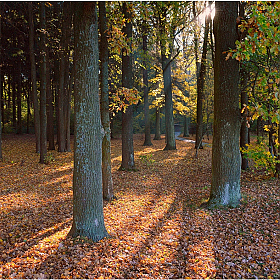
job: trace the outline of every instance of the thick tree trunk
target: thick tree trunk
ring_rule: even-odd
[[[225,60],[226,56],[225,52],[231,49],[235,48],[235,41],[237,40],[236,23],[236,19],[238,15],[238,2],[216,2],[216,13],[214,23],[215,47],[214,87],[214,129],[212,155],[212,180],[210,198],[208,205],[209,207],[230,206],[237,206],[240,202],[241,196],[240,187],[241,159],[239,147],[240,123],[239,94],[239,62],[233,59]]]
[[[100,101],[101,109],[101,119],[103,127],[105,134],[102,143],[102,161],[103,195],[103,199],[110,201],[114,198],[113,187],[113,183],[111,169],[111,134],[110,127],[109,104],[108,74],[109,53],[108,50],[108,32],[106,13],[106,2],[99,2],[99,12],[100,32],[101,36],[100,41],[100,78],[101,86],[100,84],[101,92],[101,103]]]
[[[68,236],[76,237],[79,236],[88,238],[94,241],[99,241],[108,235],[104,223],[102,189],[102,145],[103,131],[101,123],[98,84],[99,84],[98,77],[99,66],[98,61],[98,23],[96,11],[96,2],[75,2],[75,18],[74,22],[75,44],[75,80],[74,87],[75,109],[75,138],[74,161],[73,192],[73,224]]]
[[[174,126],[173,109],[172,93],[171,70],[170,55],[167,54],[167,48],[165,24],[166,16],[166,8],[163,8],[160,15],[159,19],[160,27],[160,40],[161,54],[161,58],[163,73],[164,86],[165,104],[165,135],[166,145],[164,150],[176,150],[176,146]]]
[[[143,21],[142,25],[142,29],[143,51],[143,74],[144,94],[144,107],[145,127],[145,135],[144,146],[151,146],[152,144],[151,140],[150,127],[150,119],[148,93],[148,79],[147,60],[147,25],[146,21]]]
[[[31,71],[30,69],[31,74],[32,92],[32,96],[34,112],[34,126],[36,142],[36,152],[39,153],[40,149],[40,121],[39,108],[37,92],[36,75],[36,66],[34,48],[34,33],[33,12],[33,4],[32,2],[28,2],[29,27],[29,51],[30,59]]]
[[[46,70],[47,72],[46,65],[46,31],[45,33],[46,27],[46,21],[45,2],[40,2],[40,26],[41,30],[40,37],[41,62],[40,69],[40,73],[41,77],[40,78],[41,83],[40,84],[40,163],[46,163],[47,147],[47,125],[46,102],[46,95],[47,77]]]
[[[133,139],[133,107],[134,106],[130,105],[125,112],[122,112],[122,161],[121,165],[120,170],[134,170],[135,168],[134,154]],[[129,89],[133,89],[132,68],[132,56],[125,50],[123,50],[122,61],[122,86]],[[128,39],[132,39],[132,30],[131,13],[128,11],[126,2],[123,2],[123,11],[126,22],[126,24],[123,30],[124,33]]]
[[[205,81],[206,71],[206,66],[207,60],[206,62],[207,50],[208,37],[209,29],[209,22],[212,18],[208,15],[205,20],[205,29],[203,47],[201,63],[201,65],[197,82],[197,120],[196,133],[196,137],[195,148],[198,149],[204,147],[202,146],[203,128],[203,112],[204,92],[203,94]]]

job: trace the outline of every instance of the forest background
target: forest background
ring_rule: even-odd
[[[132,119],[134,132],[145,132],[144,145],[151,146],[151,127],[157,140],[164,131],[166,142],[165,150],[176,150],[174,122],[183,126],[183,136],[187,137],[190,131],[196,133],[195,146],[197,155],[202,147],[203,136],[211,133],[213,120],[214,80],[214,62],[218,55],[213,36],[211,12],[215,9],[211,2],[152,2],[138,3],[112,2],[112,6],[99,4],[98,20],[100,33],[100,58],[101,118],[107,140],[109,135],[101,112],[108,110],[112,136],[122,133],[122,159],[121,170],[136,170],[134,163],[128,160],[133,153],[133,141],[125,136],[132,131]],[[1,8],[1,111],[2,133],[30,133],[34,127],[36,142],[35,151],[40,153],[40,163],[49,163],[53,160],[52,153],[47,152],[47,139],[49,150],[54,150],[57,144],[59,153],[71,150],[71,129],[73,133],[73,89],[74,74],[73,57],[80,55],[77,47],[80,43],[73,41],[73,7],[70,2],[11,3],[3,2]],[[223,53],[226,61],[238,61],[241,79],[239,108],[241,115],[240,145],[242,150],[242,169],[248,169],[248,156],[252,158],[257,166],[264,167],[269,175],[279,176],[279,58],[279,6],[277,2],[263,2],[259,3],[239,3],[239,16],[234,18],[234,27],[238,37],[233,48]],[[108,74],[107,89],[103,87],[104,67],[104,33],[108,46]],[[250,144],[249,128],[257,133],[257,143]],[[111,201],[114,197],[109,185],[106,195],[103,186],[103,198]],[[154,163],[152,159],[141,157],[148,164]],[[108,100],[103,99],[102,92],[107,90]],[[104,12],[107,23],[103,27],[102,20]],[[97,44],[91,47],[98,53]],[[123,147],[128,148],[128,157]],[[101,106],[106,103],[110,109]],[[276,218],[273,223],[279,223]]]

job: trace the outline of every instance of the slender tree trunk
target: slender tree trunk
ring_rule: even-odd
[[[69,82],[68,81],[69,86],[68,86],[66,94],[65,111],[65,118],[66,116],[65,123],[66,142],[66,144],[65,148],[67,152],[71,152],[71,136],[70,127],[71,109],[71,100],[73,81],[73,73],[70,73]]]
[[[143,21],[142,26],[142,30],[143,50],[143,74],[144,94],[144,107],[145,127],[145,135],[144,146],[151,146],[152,144],[151,140],[150,127],[150,116],[149,109],[148,82],[148,78],[147,61],[148,57],[147,56],[148,49],[147,48],[147,25],[146,21]]]
[[[18,65],[17,80],[18,80],[17,87],[17,134],[22,134],[22,111],[21,107],[22,87],[21,69],[21,60],[18,61]]]
[[[196,70],[196,76],[197,80],[198,80],[200,68],[199,64],[198,51],[198,37],[196,28],[198,28],[197,24],[195,25],[194,36],[194,50],[195,54]],[[193,6],[193,15],[195,19],[197,17],[196,8],[196,1],[194,1],[192,2]]]
[[[248,111],[247,107],[243,108],[248,105],[248,96],[246,88],[247,80],[248,73],[245,70],[243,65],[241,64],[240,70],[241,82],[241,105],[242,111],[241,116],[241,120],[240,141],[240,147],[246,149],[248,148],[247,144],[249,143],[249,133],[247,117],[248,115]],[[248,168],[248,159],[241,153],[242,158],[241,163],[241,169],[243,170],[247,170]]]
[[[216,2],[215,7],[216,13],[214,23],[215,47],[214,87],[214,129],[212,155],[212,180],[210,196],[208,203],[208,207],[231,206],[235,206],[239,205],[241,197],[240,185],[241,163],[241,159],[239,147],[240,125],[239,92],[239,62],[233,59],[225,60],[226,56],[225,52],[235,47],[235,42],[238,37],[236,29],[236,19],[238,15],[238,2]]]
[[[196,136],[195,149],[203,148],[202,144],[203,130],[203,107],[204,95],[203,91],[204,91],[205,78],[206,74],[206,66],[207,60],[206,62],[207,50],[208,37],[209,29],[209,22],[211,19],[210,15],[205,18],[205,29],[203,47],[201,63],[201,65],[197,82],[197,117]]]
[[[46,62],[47,64],[46,78],[47,82],[46,92],[47,102],[47,136],[49,145],[48,146],[48,150],[55,150],[54,130],[54,117],[53,112],[54,114],[53,103],[53,95],[51,87],[50,67],[49,56],[49,51],[46,47],[47,51],[47,54],[46,52],[47,58]]]
[[[73,224],[68,236],[76,237],[79,236],[88,238],[94,241],[99,241],[108,235],[104,223],[102,189],[102,145],[103,131],[101,122],[98,85],[98,73],[99,69],[98,58],[98,21],[96,11],[96,2],[75,2],[75,17],[74,21],[75,45],[75,80],[74,87],[75,109],[75,138],[74,161],[73,190]]]
[[[65,70],[64,87],[65,92],[64,97],[64,105],[65,125],[65,151],[69,152],[71,151],[70,138],[70,126],[71,104],[71,94],[72,90],[70,64],[70,53],[71,31],[71,27],[73,11],[72,7],[71,2],[64,3],[68,5],[66,5],[65,8],[65,12],[67,13],[67,17],[65,19],[65,34],[65,52],[64,56],[65,60],[65,66],[66,72]]]
[[[30,133],[29,129],[30,125],[30,114],[31,116],[30,107],[30,90],[31,92],[30,84],[28,81],[26,84],[26,89],[27,105],[27,129],[26,133],[28,134]]]
[[[65,100],[70,100],[67,96],[67,88],[69,84],[69,51],[70,33],[71,20],[72,16],[71,9],[71,2],[63,2],[63,4],[62,34],[60,50],[60,69],[59,88],[58,97],[57,102],[58,100],[58,108],[57,112],[58,116],[58,152],[66,152],[66,129],[65,116],[68,115],[65,111]]]
[[[36,142],[36,152],[39,153],[40,149],[40,123],[39,106],[37,93],[36,74],[36,66],[34,48],[34,33],[33,12],[33,2],[28,2],[29,27],[29,51],[30,59],[31,71],[30,69],[31,74],[32,96],[34,112],[34,126]]]
[[[46,102],[46,89],[47,85],[46,52],[46,21],[45,2],[40,2],[40,26],[41,30],[40,37],[41,62],[40,69],[40,76],[41,74],[40,81],[40,163],[46,163],[47,147],[47,125]]]
[[[249,143],[249,131],[247,118],[248,116],[248,110],[246,107],[248,104],[248,94],[246,89],[248,78],[249,73],[245,70],[245,66],[244,63],[241,63],[240,68],[240,77],[241,99],[241,120],[240,141],[240,147],[244,149],[248,148],[247,144]],[[245,157],[243,153],[241,153],[241,169],[243,170],[247,170],[248,168],[248,158]],[[243,3],[239,2],[239,16],[244,19],[245,13],[245,2]]]
[[[160,119],[160,107],[157,107],[156,110],[155,114],[156,114],[155,132],[155,135],[154,140],[161,140],[161,134]]]
[[[165,136],[166,144],[164,150],[176,150],[176,146],[174,126],[173,109],[172,93],[171,70],[170,55],[167,54],[167,46],[165,25],[166,17],[167,12],[165,7],[163,7],[159,18],[160,30],[160,40],[161,54],[161,58],[163,73],[164,86],[165,102],[165,128],[166,132]]]
[[[101,36],[100,41],[100,62],[101,101],[100,103],[101,107],[101,119],[103,127],[105,134],[102,143],[102,167],[103,189],[103,199],[110,201],[114,198],[113,187],[113,183],[111,169],[111,134],[110,127],[109,104],[108,74],[109,53],[108,50],[108,30],[106,14],[106,2],[99,2],[99,14],[100,32]]]
[[[13,73],[12,82],[12,103],[13,111],[13,115],[12,117],[14,130],[17,131],[16,110],[16,82],[15,73]]]
[[[122,161],[121,165],[120,170],[134,170],[135,168],[134,154],[133,139],[133,107],[134,106],[130,105],[125,112],[122,112]],[[122,59],[122,86],[129,89],[133,89],[132,68],[132,56],[125,50],[123,50]],[[125,28],[124,26],[123,31],[127,38],[130,39],[132,38],[132,29],[131,14],[127,8],[127,2],[123,2],[123,12],[125,17],[126,23]]]
[[[189,137],[189,124],[190,120],[189,116],[185,115],[184,116],[184,128],[183,137]]]

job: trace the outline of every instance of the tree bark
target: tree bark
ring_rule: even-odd
[[[36,142],[36,152],[39,153],[40,149],[40,121],[39,108],[37,92],[36,75],[36,66],[34,48],[34,32],[33,11],[33,4],[32,2],[28,2],[29,27],[29,48],[30,62],[31,68],[30,70],[31,74],[32,96],[34,111],[34,126]]]
[[[22,86],[21,69],[21,61],[20,57],[18,61],[17,74],[17,134],[22,134],[22,110],[21,106]]]
[[[160,107],[157,107],[156,110],[155,114],[156,114],[155,132],[155,135],[154,140],[161,140],[161,134],[160,119]]]
[[[167,48],[166,35],[165,24],[167,13],[166,7],[163,7],[160,14],[159,18],[160,32],[160,36],[161,58],[164,84],[165,106],[165,125],[166,135],[165,133],[166,145],[164,150],[176,150],[176,146],[174,126],[173,109],[172,93],[171,70],[170,55],[167,54]]]
[[[60,63],[59,84],[59,88],[57,101],[58,103],[58,108],[57,112],[58,116],[58,125],[57,123],[58,131],[58,152],[66,152],[66,123],[65,116],[68,115],[65,108],[69,104],[65,105],[65,100],[69,100],[67,88],[69,84],[69,51],[70,33],[72,13],[71,12],[71,2],[63,2],[63,8],[62,31],[62,35],[60,47]]]
[[[40,2],[40,27],[41,31],[40,36],[40,48],[41,54],[40,75],[41,73],[40,82],[41,80],[40,87],[40,163],[46,163],[47,147],[47,125],[46,102],[46,90],[47,82],[46,55],[46,21],[45,2]]]
[[[190,117],[188,115],[184,115],[184,124],[183,137],[189,137],[189,131]]]
[[[235,42],[238,38],[236,27],[236,19],[238,15],[238,2],[215,2],[216,13],[214,23],[215,49],[214,86],[214,129],[212,155],[212,180],[210,196],[208,203],[209,207],[231,206],[234,207],[239,205],[241,197],[240,187],[241,159],[239,147],[240,123],[239,94],[239,64],[237,60],[232,59],[226,60],[226,51],[235,48]]]
[[[121,165],[120,170],[125,170],[129,171],[135,169],[134,153],[133,140],[133,107],[134,106],[130,105],[125,112],[122,112],[122,161]],[[131,54],[127,53],[127,50],[123,50],[122,59],[122,86],[129,89],[133,89],[132,66],[132,58]],[[123,31],[127,38],[130,39],[132,38],[132,30],[131,13],[128,11],[126,2],[123,2],[123,11],[126,23],[123,29]]]
[[[74,24],[75,44],[75,58],[74,56],[75,72],[74,94],[75,102],[75,133],[74,165],[73,188],[73,224],[68,236],[75,237],[79,236],[88,238],[96,242],[102,239],[108,235],[104,223],[102,189],[102,145],[103,131],[101,122],[98,85],[99,81],[98,76],[99,67],[98,60],[98,23],[96,11],[96,2],[75,2],[75,15]]]
[[[202,54],[201,63],[199,74],[197,81],[197,117],[196,136],[195,149],[203,148],[202,144],[203,130],[203,114],[204,88],[206,72],[206,66],[207,60],[206,62],[207,50],[208,37],[209,29],[209,22],[211,18],[209,14],[205,19],[205,29]]]
[[[102,124],[105,134],[102,143],[102,161],[103,195],[103,199],[109,201],[114,198],[113,187],[113,183],[111,169],[111,134],[110,127],[109,104],[109,99],[108,76],[108,65],[109,61],[108,40],[108,30],[106,14],[106,2],[99,2],[99,12],[100,32],[101,36],[100,41],[100,78],[101,86],[100,84],[101,92],[101,103],[100,101],[101,109],[101,118]]]
[[[48,150],[55,150],[54,131],[54,118],[53,111],[54,113],[53,104],[53,93],[51,87],[50,68],[49,55],[49,51],[46,47],[47,53],[46,52],[47,57],[46,64],[47,62],[46,75],[47,85],[46,89],[47,107],[47,130],[48,146]]]
[[[142,30],[143,50],[143,74],[144,94],[144,108],[145,128],[145,135],[144,146],[151,146],[152,144],[151,140],[150,127],[150,118],[149,107],[148,84],[148,80],[147,59],[147,51],[148,53],[147,44],[147,24],[145,20],[143,20],[142,26]]]

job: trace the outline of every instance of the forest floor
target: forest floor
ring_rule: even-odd
[[[48,152],[49,165],[39,165],[39,155],[34,152],[34,137],[27,135],[3,135],[3,160],[0,164],[0,278],[198,278],[280,278],[280,185],[278,179],[266,178],[262,172],[250,171],[242,173],[242,203],[237,209],[207,210],[199,207],[209,197],[211,181],[211,147],[206,147],[198,152],[198,158],[194,157],[195,152],[193,144],[177,140],[177,151],[163,151],[165,140],[154,141],[151,147],[142,146],[144,139],[142,135],[135,135],[135,160],[138,171],[134,172],[118,171],[121,161],[121,139],[112,139],[112,165],[115,194],[118,199],[104,205],[105,224],[110,237],[94,244],[82,239],[73,240],[66,237],[71,225],[72,213],[72,187],[73,153]]]

